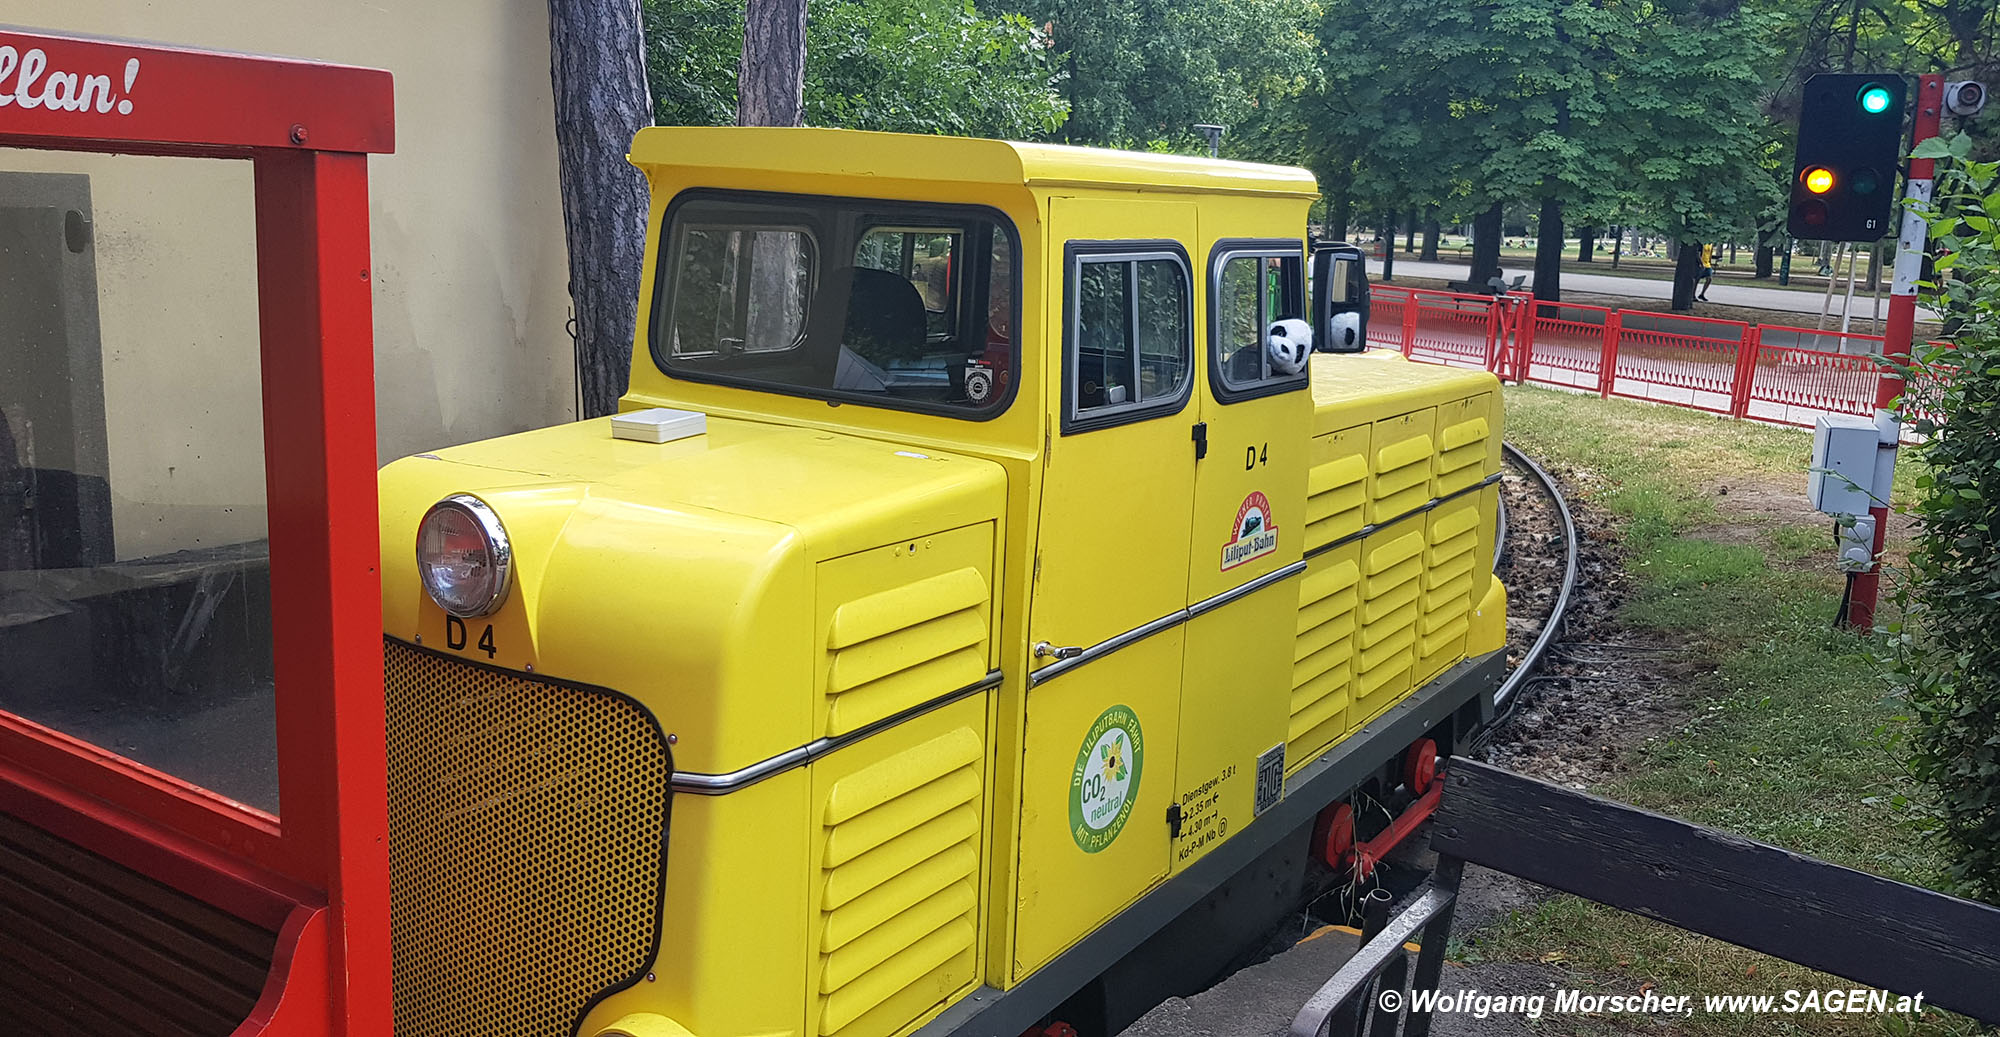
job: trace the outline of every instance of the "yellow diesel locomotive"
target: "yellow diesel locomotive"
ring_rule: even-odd
[[[1274,860],[1302,868],[1315,820],[1358,787],[1393,790],[1420,739],[1450,751],[1489,713],[1504,637],[1505,591],[1491,573],[1501,432],[1499,387],[1491,374],[1322,352],[1292,373],[1265,341],[1273,321],[1307,317],[1327,341],[1366,303],[1356,253],[1308,253],[1303,235],[1315,181],[1296,168],[1054,146],[809,129],[663,128],[640,132],[630,151],[654,197],[632,368],[620,414],[404,458],[381,472],[396,1031],[406,1037],[714,1037],[1017,1033],[1055,1017],[1102,1030],[1163,965],[1159,941],[1220,896],[1270,883]]]

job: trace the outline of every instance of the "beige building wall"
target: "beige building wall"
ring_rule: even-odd
[[[0,24],[238,51],[259,52],[386,68],[395,76],[397,153],[370,158],[378,453],[383,462],[408,453],[552,424],[573,416],[574,385],[549,67],[547,5],[541,0],[441,0],[388,4],[332,0],[0,0]],[[86,172],[91,180],[113,516],[118,558],[130,558],[263,536],[264,518],[249,167],[245,162],[122,158],[0,150],[0,169]]]

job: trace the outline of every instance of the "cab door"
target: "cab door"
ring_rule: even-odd
[[[1306,369],[1285,370],[1289,355],[1275,356],[1265,343],[1272,324],[1284,318],[1306,319],[1302,243],[1298,238],[1230,239],[1217,240],[1209,249],[1201,289],[1205,303],[1202,384],[1195,396],[1208,450],[1197,463],[1191,553],[1186,592],[1191,612],[1183,674],[1179,787],[1183,814],[1174,850],[1175,871],[1198,860],[1282,795],[1300,584],[1294,571],[1303,554],[1311,401]]]
[[[1064,263],[1047,335],[1063,349],[1052,373],[1050,425],[1042,472],[1040,525],[1029,619],[1030,639],[1039,645],[1027,705],[1014,975],[1034,970],[1165,877],[1169,861],[1168,807],[1174,800],[1185,599],[1195,462],[1195,272],[1186,250],[1195,233],[1194,205],[1185,202],[1057,198],[1050,203],[1050,252]]]

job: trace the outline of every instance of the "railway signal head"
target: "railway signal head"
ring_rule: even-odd
[[[1787,228],[1794,237],[1812,240],[1874,241],[1889,233],[1894,181],[1902,150],[1905,84],[1900,76],[1883,74],[1820,74],[1805,85]]]

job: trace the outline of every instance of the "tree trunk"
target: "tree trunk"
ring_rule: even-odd
[[[1626,228],[1621,225],[1611,228],[1613,239],[1613,246],[1611,262],[1611,268],[1614,270],[1618,269],[1619,260],[1622,253],[1622,245]]]
[[[1433,209],[1433,216],[1424,224],[1422,246],[1419,259],[1426,262],[1435,262],[1438,258],[1438,250],[1441,233],[1441,227],[1439,222],[1435,217]]]
[[[1774,262],[1776,254],[1776,246],[1766,243],[1761,243],[1757,246],[1754,256],[1753,279],[1769,279],[1772,275]]]
[[[1728,243],[1728,263],[1733,265],[1737,262],[1738,254],[1738,242],[1733,236]]]
[[[1396,214],[1392,211],[1384,215],[1380,231],[1378,233],[1383,245],[1380,279],[1384,282],[1393,281],[1393,268],[1395,257]]]
[[[1674,275],[1671,309],[1675,311],[1692,310],[1700,266],[1700,242],[1695,240],[1681,241],[1677,240],[1679,246]]]
[[[1418,210],[1414,209],[1410,211],[1404,250],[1406,254],[1414,253],[1416,249],[1416,238],[1420,221]]]
[[[1597,229],[1591,226],[1579,227],[1579,238],[1578,263],[1592,263],[1596,245],[1597,235]]]
[[[1494,202],[1489,209],[1475,218],[1473,226],[1473,248],[1468,280],[1476,284],[1484,284],[1493,277],[1500,275],[1499,257],[1502,229],[1502,203]]]
[[[1881,281],[1882,253],[1878,245],[1871,244],[1870,251],[1870,259],[1867,270],[1866,288],[1870,293],[1879,290]]]
[[[1561,260],[1565,240],[1562,205],[1558,198],[1552,196],[1542,198],[1534,267],[1533,292],[1537,300],[1551,302],[1560,301]]]
[[[802,126],[806,38],[806,0],[746,0],[744,42],[739,67],[738,92],[738,126]]]
[[[644,177],[625,160],[637,129],[652,125],[652,104],[646,78],[639,0],[549,0],[552,76],[560,183],[568,256],[569,289],[574,313],[580,419],[613,413],[629,377],[649,199]]]
[[[1334,242],[1348,242],[1353,206],[1351,191],[1352,176],[1351,165],[1335,162],[1320,178],[1325,204],[1327,239]]]

